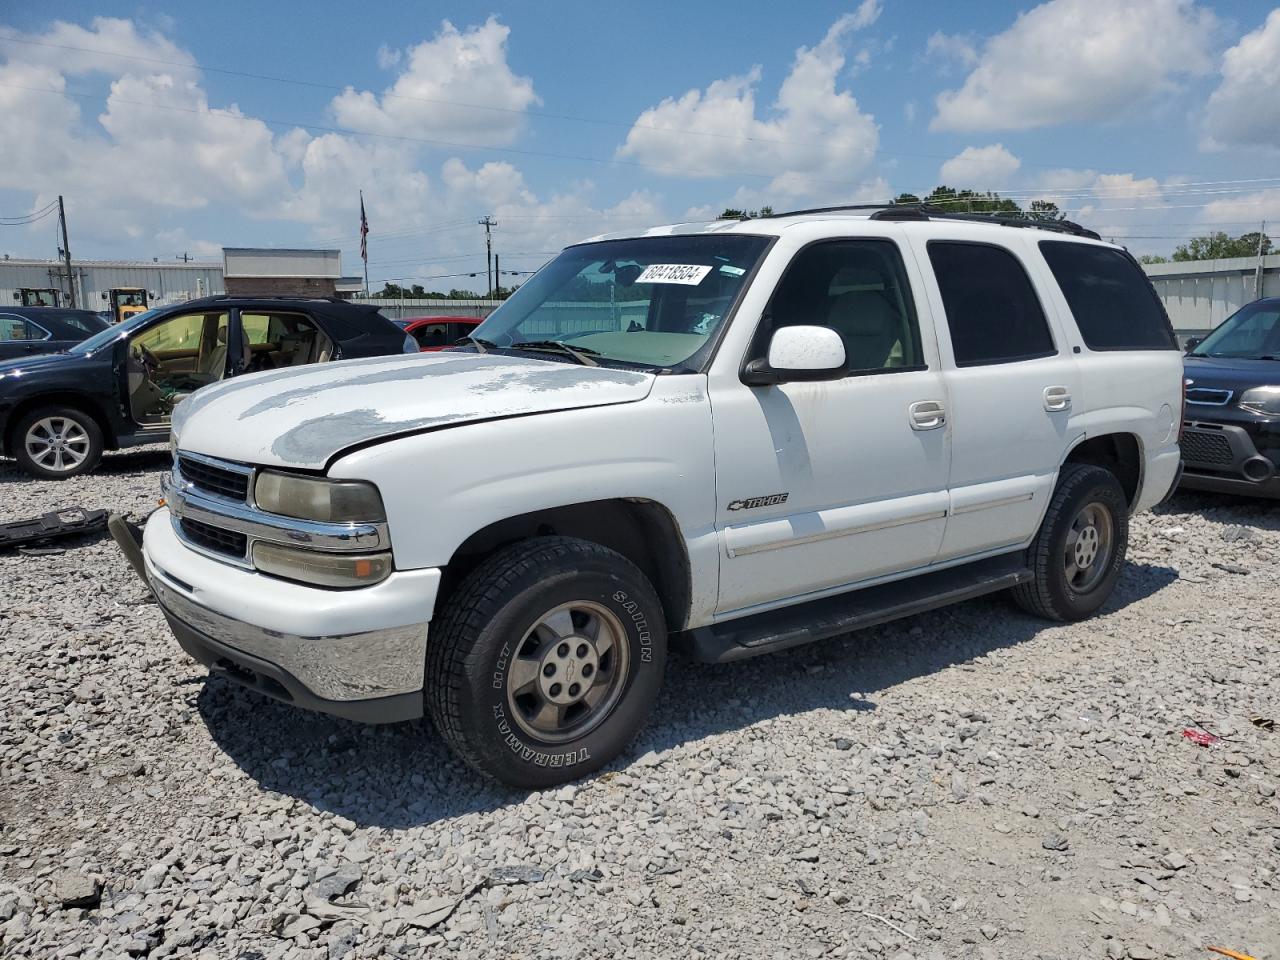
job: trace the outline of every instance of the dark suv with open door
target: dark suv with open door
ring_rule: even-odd
[[[1265,298],[1245,305],[1202,340],[1192,340],[1183,364],[1186,377],[1186,414],[1181,444],[1185,467],[1181,482],[1184,487],[1280,499],[1280,356],[1280,298]]]
[[[334,299],[244,298],[219,296],[146,311],[102,331],[60,353],[0,362],[0,453],[16,458],[23,470],[42,479],[62,479],[91,470],[105,450],[167,441],[173,408],[194,391],[228,377],[334,360],[417,352],[419,345],[373,307]]]

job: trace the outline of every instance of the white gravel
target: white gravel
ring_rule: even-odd
[[[426,722],[372,729],[271,703],[205,673],[179,651],[157,609],[108,540],[71,545],[55,556],[0,555],[0,955],[7,957],[574,957],[1141,958],[1205,956],[1205,944],[1280,958],[1280,736],[1250,724],[1252,715],[1280,718],[1280,511],[1268,504],[1190,494],[1134,523],[1130,564],[1104,616],[1077,626],[1047,626],[994,597],[822,645],[724,667],[673,659],[659,710],[628,757],[600,776],[544,794],[509,794],[482,782],[451,758]],[[0,461],[0,519],[25,517],[71,503],[143,514],[155,504],[164,451],[108,456],[98,474],[64,483],[33,482]],[[1197,723],[1226,738],[1206,749],[1181,735]]]

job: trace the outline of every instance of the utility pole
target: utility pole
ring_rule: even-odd
[[[179,255],[175,255],[175,258],[185,263],[190,262],[192,258],[188,253],[184,252],[183,254]]]
[[[501,272],[499,268],[499,258],[496,253],[494,256],[494,274],[496,283],[491,292],[491,296],[495,299],[500,299],[501,277]]]
[[[68,284],[70,307],[74,310],[77,306],[77,301],[75,287],[75,279],[72,270],[71,256],[69,246],[67,224],[63,196],[59,194],[58,199],[59,216],[62,239],[62,254],[64,259]]]
[[[1264,295],[1263,291],[1264,281],[1264,246],[1266,242],[1265,223],[1265,219],[1260,226],[1255,279],[1255,299],[1261,299]]]
[[[490,215],[487,215],[477,223],[485,227],[486,239],[486,260],[488,276],[488,292],[492,293],[493,287],[493,270],[491,236],[491,228],[497,226],[497,222],[493,220]]]

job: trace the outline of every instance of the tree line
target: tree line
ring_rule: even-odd
[[[1065,216],[1052,201],[1034,200],[1025,209],[1016,202],[995,192],[958,189],[940,184],[923,198],[911,193],[902,193],[893,199],[893,204],[934,204],[955,212],[1056,221],[1064,220]],[[1271,239],[1257,231],[1248,232],[1235,237],[1219,231],[1192,238],[1188,242],[1178,245],[1169,257],[1149,254],[1139,258],[1143,264],[1254,257],[1271,253],[1275,249]],[[719,219],[749,219],[772,216],[775,212],[770,205],[756,210],[726,208]]]

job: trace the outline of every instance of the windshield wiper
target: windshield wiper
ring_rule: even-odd
[[[494,349],[498,346],[490,341],[482,338],[478,338],[470,335],[466,335],[455,342],[455,345],[466,342],[472,344],[476,347],[478,353],[482,354],[487,353],[489,349]]]
[[[590,357],[594,356],[602,356],[599,352],[586,347],[574,347],[558,340],[542,340],[538,341],[529,341],[511,344],[511,349],[521,350],[557,352],[571,357],[580,364],[595,367],[600,365]]]

